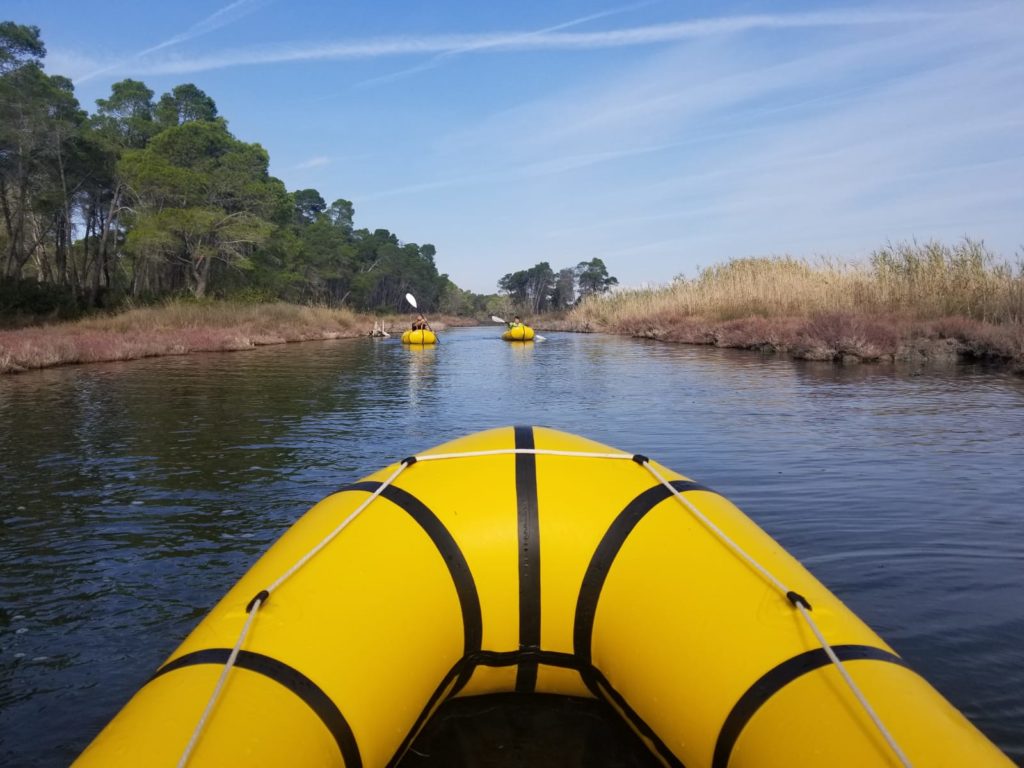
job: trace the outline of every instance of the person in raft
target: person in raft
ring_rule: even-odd
[[[520,327],[523,325],[518,315],[515,315],[512,321],[507,324],[510,329]]]
[[[430,326],[425,319],[422,314],[418,314],[416,318],[412,323],[411,328],[413,330],[430,330]]]

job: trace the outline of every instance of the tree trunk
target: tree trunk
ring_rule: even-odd
[[[195,267],[193,271],[195,282],[194,294],[196,298],[204,298],[208,284],[212,260],[210,257],[204,257]]]
[[[72,222],[64,161],[62,150],[62,139],[59,129],[57,132],[56,151],[61,186],[62,202],[61,214],[63,219],[57,229],[55,240],[55,259],[57,271],[57,280],[59,285],[66,285],[67,281],[66,269],[67,265],[67,258],[70,247]]]
[[[100,279],[106,265],[108,243],[112,225],[116,218],[119,208],[122,191],[122,186],[118,182],[115,186],[107,215],[102,223],[102,230],[97,252],[95,268],[92,272],[88,306],[93,307],[97,306],[100,289]]]

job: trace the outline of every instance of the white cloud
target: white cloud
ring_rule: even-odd
[[[53,48],[48,46],[47,54],[44,63],[45,69],[51,74],[59,74],[77,82],[82,76],[100,69],[111,68],[113,61],[97,59],[94,55],[70,49]]]
[[[332,163],[332,158],[325,156],[315,156],[294,166],[295,170],[309,169],[326,166]]]
[[[467,218],[488,229],[487,250],[498,264],[530,252],[531,261],[570,262],[580,255],[601,256],[620,280],[666,279],[685,269],[734,256],[771,253],[862,255],[889,239],[982,237],[1007,257],[1024,243],[1024,184],[1024,53],[1017,31],[1024,20],[1021,6],[1002,4],[880,29],[845,30],[803,38],[798,48],[746,37],[716,37],[659,51],[608,80],[577,85],[483,117],[434,142],[435,166],[451,174],[418,185],[415,177],[379,196],[398,196],[444,186],[450,190],[434,208],[429,194],[415,200],[444,243],[446,228],[457,243]],[[468,271],[494,271],[473,261],[480,245],[466,245]],[[447,210],[458,210],[458,221],[447,222]]]
[[[562,32],[557,30],[608,12],[536,32],[504,32],[454,35],[408,36],[318,44],[305,42],[220,51],[211,55],[175,55],[149,61],[139,68],[143,74],[181,74],[237,66],[281,63],[299,61],[335,60],[413,55],[450,55],[471,53],[552,50],[582,50],[662,44],[763,30],[872,26],[921,22],[934,18],[939,14],[919,12],[899,12],[854,9],[811,13],[734,16],[592,32]]]
[[[355,85],[360,87],[394,81],[403,77],[433,68],[446,59],[462,54],[480,52],[489,47],[489,43],[474,43],[460,49],[449,50],[436,54],[426,62],[416,66],[363,81]],[[651,5],[654,0],[647,1],[591,14],[534,31],[522,33],[518,36],[522,39],[532,38],[600,19],[628,12]]]
[[[85,82],[107,73],[121,69],[126,63],[147,57],[156,52],[205,35],[236,21],[270,0],[235,0],[189,27],[185,32],[177,34],[155,45],[138,52],[126,59],[104,65],[98,68],[90,70],[75,79],[76,83]]]

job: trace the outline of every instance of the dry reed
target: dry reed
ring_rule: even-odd
[[[161,306],[133,309],[117,315],[91,318],[73,323],[0,332],[0,373],[75,363],[127,360],[153,356],[186,354],[201,351],[232,351],[285,342],[352,337],[369,334],[373,319],[357,315],[349,310],[283,304],[245,304],[229,302],[193,302],[173,301]]]
[[[951,247],[937,242],[891,244],[874,252],[867,263],[849,263],[825,259],[813,263],[789,257],[736,259],[701,271],[695,279],[678,278],[669,285],[655,289],[623,290],[612,295],[588,298],[568,316],[569,326],[581,330],[603,330],[675,341],[788,351],[798,356],[819,359],[895,359],[953,351],[980,356],[1024,360],[1024,265],[999,263],[982,243],[967,239]],[[933,344],[952,339],[954,344]]]

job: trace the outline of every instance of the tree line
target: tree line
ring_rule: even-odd
[[[522,311],[534,314],[550,311],[564,311],[588,296],[605,293],[613,286],[618,284],[617,278],[610,276],[604,262],[599,258],[594,258],[589,261],[581,261],[574,267],[566,267],[555,273],[548,262],[541,262],[529,269],[506,274],[498,282],[499,290],[508,296],[512,303]]]
[[[144,83],[130,78],[113,84],[109,97],[98,99],[91,115],[79,105],[71,79],[44,72],[45,47],[38,27],[0,21],[0,314],[61,312],[65,314],[176,295],[319,303],[367,311],[404,309],[404,294],[412,292],[423,310],[460,314],[483,314],[508,305],[529,313],[564,310],[586,295],[604,292],[617,283],[599,258],[554,272],[547,261],[502,277],[497,285],[504,298],[462,290],[436,268],[434,245],[405,243],[387,229],[356,229],[353,202],[340,198],[328,204],[316,189],[289,190],[269,172],[269,155],[262,146],[235,138],[212,98],[192,83],[180,84],[158,98]]]
[[[340,198],[328,204],[316,189],[290,191],[268,171],[269,155],[260,144],[242,142],[230,132],[213,99],[193,84],[180,84],[154,101],[154,92],[137,79],[117,81],[92,115],[80,107],[70,78],[44,73],[45,48],[38,27],[0,21],[0,310],[45,311],[52,303],[75,309],[116,306],[127,299],[143,301],[170,295],[261,298],[343,305],[362,310],[403,309],[405,292],[412,292],[425,310],[475,306],[482,298],[461,290],[436,268],[434,245],[405,243],[387,229],[356,229],[352,202]]]

